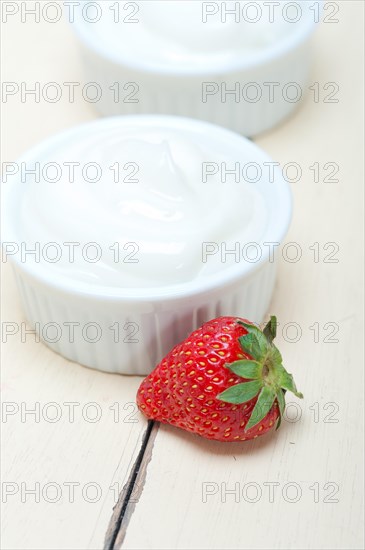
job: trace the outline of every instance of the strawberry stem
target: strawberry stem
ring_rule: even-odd
[[[225,366],[230,370],[247,381],[246,382],[234,385],[218,395],[217,399],[228,403],[243,404],[257,396],[257,401],[244,430],[248,430],[255,426],[265,418],[277,400],[279,408],[278,429],[285,409],[285,392],[290,391],[299,398],[303,398],[303,394],[298,392],[292,375],[286,371],[282,363],[282,357],[278,349],[273,343],[277,329],[277,320],[275,316],[271,316],[269,321],[263,330],[255,325],[240,320],[236,322],[246,329],[247,333],[238,339],[244,353],[249,356],[249,359],[239,360]]]

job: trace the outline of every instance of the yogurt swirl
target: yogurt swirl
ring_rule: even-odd
[[[130,61],[150,64],[160,68],[175,68],[177,63],[180,68],[200,67],[206,68],[207,63],[224,67],[230,61],[243,58],[258,50],[268,48],[274,43],[288,36],[295,30],[296,25],[291,15],[283,17],[282,10],[287,2],[281,0],[275,3],[275,13],[270,9],[267,2],[251,2],[247,0],[206,2],[199,0],[146,0],[134,3],[124,0],[118,2],[104,1],[99,3],[102,9],[100,18],[92,23],[84,20],[80,7],[76,13],[77,23],[89,28],[92,35],[104,48],[117,55],[126,62]]]
[[[230,167],[237,159],[231,159],[220,152],[219,143],[205,139],[203,144],[202,136],[170,128],[119,126],[114,123],[111,127],[103,126],[93,133],[73,134],[72,138],[47,151],[39,161],[41,171],[46,164],[55,163],[62,168],[57,182],[53,183],[44,179],[38,182],[31,176],[23,183],[19,211],[18,239],[26,242],[29,249],[38,241],[42,246],[50,242],[58,243],[66,252],[65,243],[78,243],[73,260],[66,253],[55,263],[40,259],[47,267],[69,278],[92,284],[114,287],[144,288],[171,285],[193,280],[225,268],[236,261],[233,254],[228,254],[224,262],[219,254],[210,256],[204,261],[202,257],[203,243],[224,242],[227,250],[235,249],[235,243],[258,242],[264,233],[267,217],[265,201],[253,184],[231,180],[223,183],[219,174],[211,175],[205,183],[202,177],[203,162],[227,163]],[[103,255],[95,262],[86,261],[79,251],[90,242],[97,243]],[[97,182],[87,181],[81,177],[81,167],[91,163],[99,168],[102,175]],[[80,165],[72,182],[67,169],[71,163]]]

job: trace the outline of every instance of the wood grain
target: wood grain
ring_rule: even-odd
[[[7,404],[2,419],[2,480],[10,485],[3,486],[2,511],[3,549],[99,549],[115,538],[115,547],[134,549],[194,548],[287,549],[363,548],[362,521],[363,452],[361,422],[363,415],[363,307],[363,109],[362,26],[364,3],[350,0],[340,2],[340,23],[320,26],[314,42],[315,62],[312,80],[322,86],[331,81],[339,85],[339,104],[315,103],[310,92],[303,106],[281,126],[256,140],[280,164],[297,162],[304,172],[300,181],[293,183],[294,219],[286,241],[296,242],[302,248],[302,258],[296,264],[282,260],[271,309],[280,320],[278,339],[288,370],[294,373],[299,388],[305,393],[304,403],[292,398],[287,417],[279,432],[248,443],[219,445],[165,426],[155,432],[138,470],[143,490],[130,503],[119,532],[115,532],[148,424],[132,406],[140,379],[97,373],[64,360],[28,335],[23,344],[18,333],[2,345],[2,401]],[[67,25],[25,24],[10,20],[3,30],[3,43],[9,56],[3,67],[3,81],[78,82],[82,71],[76,43]],[[33,104],[9,101],[3,110],[3,129],[8,138],[2,145],[3,161],[13,161],[31,145],[62,129],[97,117],[92,105],[83,101]],[[3,264],[3,321],[21,324],[23,318],[11,271]],[[338,183],[324,183],[324,165],[330,161],[339,165]],[[91,483],[102,491],[98,502],[87,502],[80,489]],[[324,263],[326,242],[338,244],[337,263]],[[96,403],[102,411],[100,421],[92,422],[81,413],[94,414],[88,403]],[[321,182],[315,183],[311,167],[317,162],[321,167]],[[332,329],[325,324],[334,322],[340,330],[331,338],[339,342],[326,342]],[[37,406],[40,411],[39,422],[24,410]],[[70,422],[68,403],[77,403],[74,422]],[[293,342],[293,322],[302,330],[300,340]],[[66,483],[78,483],[73,503]],[[39,483],[40,501],[27,491]],[[314,262],[313,243],[319,243],[320,261]],[[62,414],[59,422],[49,421],[59,406]],[[61,488],[61,498],[53,503],[55,484]],[[16,492],[4,501],[4,489]],[[119,403],[119,415],[115,422],[115,403]],[[318,343],[313,327],[318,322]],[[50,492],[42,495],[46,484]]]

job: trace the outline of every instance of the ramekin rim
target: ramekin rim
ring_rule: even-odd
[[[211,292],[236,283],[241,279],[250,278],[264,264],[269,260],[270,250],[265,249],[258,262],[250,263],[238,263],[232,266],[225,268],[214,274],[175,285],[166,285],[159,287],[148,287],[140,289],[125,287],[109,287],[96,284],[84,283],[61,275],[57,275],[55,271],[40,268],[36,270],[33,263],[28,264],[20,262],[18,258],[12,256],[9,260],[21,271],[40,283],[71,295],[79,295],[92,297],[96,299],[117,300],[121,302],[143,302],[147,300],[151,302],[173,300],[180,298],[194,297],[199,294]],[[241,140],[246,147],[250,148],[263,160],[272,161],[271,157],[257,145],[247,138],[224,127],[204,121],[192,118],[168,115],[145,114],[140,115],[122,115],[100,118],[68,128],[39,143],[25,152],[18,161],[19,163],[28,158],[34,158],[38,151],[44,151],[45,147],[50,148],[68,136],[78,132],[82,132],[95,125],[105,125],[122,120],[127,122],[131,121],[153,125],[162,120],[172,126],[178,124],[187,127],[193,125],[208,129],[235,140]],[[281,187],[278,196],[280,214],[275,218],[280,220],[281,224],[280,228],[269,243],[281,243],[289,228],[292,215],[292,193],[288,183],[281,174],[279,178],[275,183],[275,188]],[[16,234],[16,230],[9,218],[9,213],[5,211],[2,217],[2,226],[8,226],[8,235]],[[270,231],[269,224],[260,240],[264,245],[266,233]],[[4,188],[1,193],[10,193],[11,190]],[[247,269],[242,269],[243,264]]]

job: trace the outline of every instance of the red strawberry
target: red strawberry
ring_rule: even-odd
[[[292,391],[297,397],[304,397],[297,390],[292,376],[284,369],[280,352],[272,342],[276,334],[276,317],[272,317],[263,331],[247,320],[231,317],[221,317],[208,322],[194,332],[184,341],[176,346],[172,350],[142,382],[137,393],[137,403],[141,411],[147,418],[171,424],[210,439],[226,441],[248,440],[264,434],[274,426],[276,422],[279,427],[285,404],[284,394],[286,390]]]

